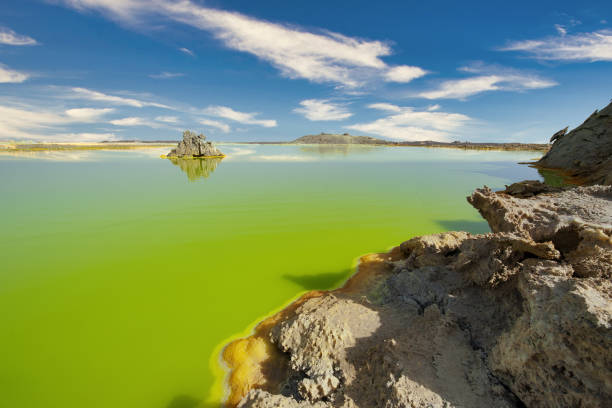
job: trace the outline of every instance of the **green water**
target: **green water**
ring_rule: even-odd
[[[221,397],[222,372],[217,360],[221,345],[305,290],[333,288],[347,278],[360,255],[386,249],[416,235],[461,228],[476,233],[489,229],[464,199],[473,188],[486,184],[495,188],[522,179],[539,179],[535,170],[515,163],[539,156],[532,152],[486,152],[417,148],[339,148],[256,145],[220,145],[229,156],[221,162],[173,162],[159,158],[160,150],[118,152],[38,153],[22,157],[0,155],[2,229],[0,233],[0,406],[14,408],[188,408],[194,400],[213,406]]]

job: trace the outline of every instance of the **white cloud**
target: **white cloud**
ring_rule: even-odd
[[[65,114],[76,121],[83,122],[95,122],[99,120],[103,116],[114,111],[114,109],[110,108],[99,109],[93,108],[74,108],[74,109],[65,110]]]
[[[300,78],[319,83],[333,83],[349,88],[359,87],[377,78],[388,80],[405,82],[420,74],[417,67],[390,67],[380,58],[391,54],[391,49],[387,43],[350,37],[337,33],[321,30],[313,32],[291,26],[256,19],[239,13],[204,7],[189,0],[176,1],[164,0],[58,0],[78,10],[94,9],[101,11],[126,24],[138,24],[142,27],[147,25],[141,21],[149,14],[156,13],[170,19],[211,33],[228,48],[252,54],[278,68],[284,76],[291,78]]]
[[[225,133],[227,133],[231,131],[230,126],[225,123],[218,121],[206,119],[201,119],[199,122],[200,124],[218,129]]]
[[[409,82],[415,79],[423,76],[427,74],[427,72],[421,68],[413,66],[398,66],[389,69],[384,76],[386,81],[404,83]]]
[[[154,119],[159,122],[169,123],[173,124],[178,123],[179,119],[175,116],[158,116]]]
[[[110,123],[116,126],[147,126],[151,127],[151,124],[149,123],[144,119],[140,117],[127,117],[123,118],[114,120],[111,120]]]
[[[561,36],[565,36],[567,33],[567,28],[559,24],[555,24],[555,28],[557,31]]]
[[[441,83],[437,89],[421,92],[418,96],[429,99],[463,99],[476,94],[488,91],[525,91],[525,90],[546,88],[556,86],[556,82],[516,70],[505,68],[477,64],[472,66],[460,68],[460,71],[481,75],[468,78],[453,80],[448,80]]]
[[[241,123],[246,124],[257,125],[265,127],[276,127],[277,124],[276,120],[268,120],[258,119],[254,118],[259,114],[257,113],[248,113],[236,111],[231,108],[223,106],[211,106],[204,110],[205,114],[212,116],[220,117],[231,120]]]
[[[295,112],[301,114],[311,121],[334,121],[346,119],[354,115],[343,105],[337,104],[325,99],[309,99],[299,102],[302,107],[292,110]]]
[[[27,80],[30,76],[28,74],[16,71],[9,68],[2,64],[0,64],[0,83],[21,83]]]
[[[386,103],[376,103],[368,105],[368,108],[392,112],[399,112],[403,109],[400,107],[392,104]]]
[[[60,141],[94,141],[115,139],[115,135],[111,133],[78,133],[66,132],[63,127],[78,123],[90,123],[109,112],[104,110],[91,111],[87,108],[70,109],[64,112],[57,112],[29,106],[14,106],[0,105],[0,139]]]
[[[195,56],[195,53],[191,50],[187,48],[181,47],[183,48],[179,48],[180,51],[184,53],[193,57]]]
[[[12,30],[8,28],[4,27],[0,27],[0,44],[3,44],[17,46],[36,45],[38,44],[36,40],[28,36],[18,34]]]
[[[184,76],[186,74],[182,73],[178,73],[166,72],[165,71],[158,74],[151,74],[148,76],[154,79],[170,79]]]
[[[376,120],[372,122],[356,124],[347,126],[348,129],[385,137],[390,139],[406,141],[421,141],[425,140],[438,141],[448,141],[450,136],[472,119],[463,114],[440,112],[427,110],[423,111],[416,110],[411,107],[402,107],[385,103],[368,105],[369,107],[375,109],[389,112],[388,116]]]
[[[572,35],[566,35],[565,27],[557,26],[560,36],[549,37],[538,40],[529,40],[513,42],[505,47],[501,48],[502,51],[522,51],[531,54],[534,58],[542,60],[577,61],[612,61],[612,30],[604,30],[588,33],[580,33]]]
[[[91,90],[85,88],[75,87],[71,88],[71,92],[68,97],[79,99],[102,102],[104,102],[116,105],[123,105],[141,108],[144,107],[155,107],[167,109],[172,109],[171,107],[161,104],[153,102],[144,101],[132,98],[128,98],[121,96],[105,94],[101,92]]]

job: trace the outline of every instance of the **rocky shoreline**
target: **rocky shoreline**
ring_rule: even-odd
[[[496,193],[485,187],[477,190],[467,199],[488,222],[493,233],[476,235],[458,231],[414,238],[385,253],[362,256],[357,272],[340,290],[309,292],[284,310],[260,323],[250,337],[230,343],[222,354],[230,369],[228,406],[245,407],[533,407],[563,406],[604,407],[612,397],[612,185],[567,188],[551,187],[535,181],[525,181]],[[595,136],[585,143],[581,128],[557,139],[541,163],[566,156],[571,147],[559,148],[573,140],[573,154],[581,154],[580,168],[605,170],[604,161],[588,161],[605,145],[612,146],[608,107],[586,122]],[[582,177],[583,185],[611,179]],[[571,171],[564,167],[555,167],[559,171]]]

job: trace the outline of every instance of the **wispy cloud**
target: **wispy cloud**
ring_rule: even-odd
[[[159,122],[160,122],[173,124],[178,123],[179,120],[178,117],[174,116],[158,116],[154,119]]]
[[[77,99],[95,101],[109,103],[115,105],[122,105],[140,108],[145,107],[154,107],[168,109],[173,109],[166,105],[154,102],[144,101],[138,99],[106,94],[101,92],[79,87],[70,88],[70,91],[66,97]]]
[[[187,48],[183,47],[178,50],[190,56],[194,57],[195,55],[195,53],[191,50]]]
[[[145,119],[140,117],[126,117],[119,119],[111,120],[110,123],[116,126],[140,126],[157,127],[160,125],[153,123],[151,123]]]
[[[66,116],[73,119],[74,121],[83,122],[95,122],[99,120],[104,116],[114,111],[114,109],[110,108],[104,108],[100,109],[94,108],[76,108],[72,109],[69,109],[65,111]]]
[[[204,113],[211,116],[219,117],[235,121],[240,123],[253,125],[257,125],[265,127],[277,127],[277,120],[261,119],[257,119],[256,117],[259,113],[249,113],[237,111],[229,107],[223,106],[210,106],[204,110]]]
[[[21,35],[10,29],[5,27],[0,27],[0,44],[10,45],[15,46],[21,46],[36,45],[39,43],[34,39],[25,35]]]
[[[417,110],[411,107],[402,107],[387,103],[377,103],[367,106],[374,109],[385,111],[388,115],[372,122],[355,124],[346,127],[352,130],[385,137],[390,139],[406,141],[420,141],[424,140],[439,141],[448,141],[452,134],[472,119],[466,115],[455,113],[450,113],[427,110]]]
[[[92,132],[82,133],[67,132],[64,127],[68,125],[79,123],[92,123],[113,110],[103,109],[77,108],[64,111],[55,111],[29,106],[16,106],[0,105],[0,139],[63,141],[94,141],[115,139],[115,135],[111,133],[96,133]]]
[[[239,13],[204,7],[189,0],[176,1],[164,0],[124,0],[59,0],[68,6],[81,10],[95,9],[127,24],[140,24],[149,14],[156,13],[170,19],[211,33],[228,48],[248,53],[272,64],[285,76],[291,78],[299,78],[319,83],[331,83],[350,88],[356,88],[378,78],[383,80],[405,82],[423,75],[424,71],[417,67],[402,66],[398,67],[390,66],[380,58],[390,55],[392,50],[386,42],[361,39],[323,30],[310,31],[292,26],[256,19]]]
[[[478,74],[477,76],[461,79],[444,81],[435,89],[419,93],[417,96],[429,99],[463,99],[483,92],[492,91],[522,91],[534,89],[546,88],[558,85],[554,81],[540,77],[536,75],[522,72],[517,70],[480,64],[476,64],[472,66],[459,68],[459,70],[467,73]]]
[[[225,123],[218,121],[207,119],[200,119],[199,123],[205,126],[212,127],[220,130],[225,133],[227,133],[231,130],[230,126]]]
[[[391,112],[401,112],[402,108],[396,105],[395,105],[388,103],[375,103],[368,105],[369,108],[374,109]]]
[[[185,76],[185,74],[184,73],[180,73],[166,72],[165,71],[158,74],[151,74],[148,76],[154,79],[170,79]]]
[[[28,74],[11,69],[4,65],[0,63],[0,83],[21,83],[27,80],[31,76]]]
[[[300,102],[301,107],[293,110],[295,112],[301,114],[311,121],[336,121],[346,119],[353,115],[344,105],[332,102],[326,99],[308,99]]]
[[[557,25],[558,36],[547,37],[542,39],[534,40],[515,41],[504,47],[500,48],[501,51],[521,51],[529,54],[533,57],[540,60],[577,61],[612,61],[612,30],[603,30],[587,33],[580,33],[569,35],[564,27]]]
[[[393,82],[406,83],[423,76],[427,74],[427,72],[421,68],[413,66],[399,66],[390,68],[384,75],[385,80],[389,82]]]

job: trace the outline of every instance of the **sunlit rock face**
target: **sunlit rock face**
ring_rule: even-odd
[[[183,140],[179,142],[177,147],[168,153],[167,157],[171,158],[174,157],[182,158],[189,157],[222,157],[225,155],[215,147],[212,142],[205,141],[206,138],[203,134],[197,135],[194,132],[188,131],[183,132]]]
[[[599,184],[608,185],[612,184],[612,102],[600,111],[596,111],[580,126],[566,134],[567,128],[556,133],[550,141],[554,142],[549,152],[538,162],[539,166],[563,170],[566,174],[580,184]]]

